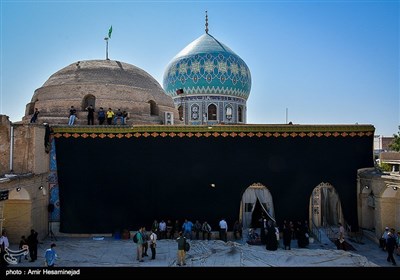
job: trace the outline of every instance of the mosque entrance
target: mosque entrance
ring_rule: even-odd
[[[241,222],[244,230],[248,228],[255,228],[260,227],[260,221],[262,217],[275,221],[274,209],[272,196],[267,187],[259,183],[254,183],[245,190],[242,196],[240,207],[239,221]]]
[[[315,187],[310,198],[310,223],[314,224],[314,226],[319,227],[337,226],[340,221],[345,226],[343,215],[340,199],[338,194],[335,188],[331,184],[327,183],[322,183]]]

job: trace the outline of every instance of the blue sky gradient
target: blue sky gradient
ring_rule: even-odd
[[[279,124],[286,122],[286,107],[289,120],[296,124],[371,124],[375,126],[377,135],[391,136],[397,132],[400,121],[399,25],[400,11],[399,1],[64,1],[38,1],[0,0],[1,18],[1,72],[0,113],[10,116],[12,122],[20,121],[35,90],[43,85],[50,76],[59,70],[77,61],[105,58],[105,37],[112,24],[113,30],[109,45],[109,57],[113,60],[118,60],[138,66],[150,74],[162,85],[163,73],[170,60],[186,46],[205,32],[205,10],[209,17],[209,33],[229,47],[244,60],[250,69],[252,77],[252,89],[247,104],[247,123]]]

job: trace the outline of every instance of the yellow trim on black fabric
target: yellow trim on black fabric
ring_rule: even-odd
[[[375,127],[371,125],[226,125],[204,126],[183,126],[150,125],[146,126],[56,126],[52,126],[53,134],[56,138],[64,137],[67,138],[71,137],[78,138],[105,138],[158,137],[285,137],[348,137],[355,137],[374,136]]]

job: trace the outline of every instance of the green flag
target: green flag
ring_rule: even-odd
[[[111,38],[112,30],[112,25],[109,29],[108,34],[108,38]]]

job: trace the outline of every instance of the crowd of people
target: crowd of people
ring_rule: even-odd
[[[182,224],[177,219],[173,224],[172,220],[168,219],[166,223],[164,220],[159,221],[154,220],[151,227],[152,230],[157,233],[160,239],[174,239],[178,237],[180,231],[182,231],[184,237],[190,240],[194,239],[197,240],[210,240],[212,237],[212,228],[207,220],[201,222],[197,219],[194,223],[186,218]],[[227,240],[228,224],[223,217],[218,224],[218,237],[214,236],[214,238],[218,238],[226,242]],[[235,240],[242,239],[242,225],[237,219],[233,226],[232,232]]]
[[[247,243],[253,245],[265,245],[267,250],[274,251],[278,249],[280,240],[282,237],[283,248],[286,250],[291,250],[291,244],[292,240],[297,240],[298,248],[306,248],[309,244],[309,230],[307,221],[302,222],[298,221],[295,223],[291,221],[284,220],[280,228],[276,223],[276,222],[263,216],[257,223],[253,223],[253,227],[249,229],[247,240]],[[259,227],[259,233],[257,232]]]
[[[110,107],[106,112],[103,107],[100,107],[98,111],[94,109],[93,105],[88,105],[85,109],[87,112],[87,125],[95,125],[95,115],[97,112],[97,120],[99,125],[107,124],[108,125],[118,125],[116,124],[125,125],[129,115],[126,110],[121,111],[119,108],[115,113]],[[75,123],[77,118],[77,111],[75,107],[71,106],[69,110],[68,119],[68,125],[73,126]],[[36,123],[40,112],[36,107],[31,117],[30,123]]]
[[[26,239],[25,235],[21,236],[19,247],[19,251],[13,253],[12,257],[16,256],[16,260],[21,263],[23,259],[28,260],[28,251],[30,259],[29,262],[35,262],[38,257],[38,246],[39,242],[38,237],[38,233],[33,229],[31,229],[30,234]],[[7,259],[11,260],[14,259],[10,257],[8,258],[4,256],[11,250],[7,250],[10,245],[7,234],[7,230],[3,229],[2,234],[0,238],[0,267],[4,267],[8,266]],[[55,243],[52,243],[49,249],[46,250],[44,255],[45,261],[45,265],[49,267],[54,267],[57,256],[55,249],[56,245]]]
[[[182,224],[176,219],[174,224],[169,218],[166,222],[163,220],[154,220],[152,224],[150,233],[146,232],[146,227],[141,227],[138,231],[140,237],[137,242],[137,253],[136,260],[140,262],[144,262],[143,258],[147,256],[148,247],[152,248],[152,255],[151,259],[155,259],[156,254],[155,249],[157,239],[175,239],[178,244],[178,248],[177,265],[185,265],[184,257],[185,259],[184,243],[190,240],[210,240],[213,233],[218,235],[212,237],[227,242],[228,238],[227,234],[229,229],[228,224],[223,217],[218,224],[218,230],[213,232],[210,224],[206,220],[201,223],[198,219],[194,223],[186,218]],[[299,221],[295,223],[291,221],[284,221],[280,228],[273,220],[262,217],[258,222],[253,224],[253,228],[249,229],[246,242],[251,245],[265,245],[267,250],[273,251],[278,249],[279,245],[279,241],[282,237],[285,250],[291,250],[291,240],[297,240],[299,248],[306,248],[309,244],[309,230],[307,221],[303,222]],[[232,231],[232,239],[237,240],[243,238],[243,228],[241,223],[237,219],[230,231]]]
[[[393,265],[397,265],[394,255],[396,252],[396,255],[400,256],[400,231],[396,232],[394,228],[385,227],[385,229],[383,233],[381,238],[379,240],[379,245],[382,250],[387,251],[388,255],[387,256],[387,260],[388,262],[392,262]]]
[[[192,240],[211,240],[212,229],[209,223],[204,220],[202,224],[198,219],[194,223],[186,218],[182,225],[177,219],[174,224],[169,218],[167,222],[154,220],[151,226],[151,234],[147,233],[145,227],[141,227],[138,232],[141,236],[137,243],[137,261],[142,262],[144,257],[147,256],[147,250],[150,243],[150,247],[154,246],[154,254],[152,249],[152,259],[155,259],[155,246],[157,238],[162,239],[176,239],[178,243],[178,256],[177,265],[184,265],[184,260],[183,243]],[[253,245],[265,245],[267,250],[277,250],[279,246],[279,241],[282,235],[283,240],[284,250],[291,250],[291,239],[297,240],[299,248],[306,248],[309,243],[309,231],[307,222],[298,221],[295,225],[292,221],[284,221],[280,229],[273,220],[262,217],[257,225],[249,229],[246,243]],[[223,217],[218,224],[218,235],[213,238],[227,242],[228,224]],[[243,226],[237,219],[232,228],[233,240],[243,239]],[[260,228],[260,234],[255,230]],[[155,238],[149,238],[153,235]]]
[[[97,112],[98,125],[103,125],[106,121],[108,126],[113,124],[116,125],[118,124],[125,125],[128,118],[128,113],[127,111],[119,109],[115,112],[110,108],[106,111],[101,106]],[[96,112],[92,105],[90,105],[84,109],[87,111],[87,125],[94,125],[94,117]],[[72,105],[69,112],[69,120],[68,125],[74,125],[77,114],[77,110]]]
[[[152,254],[150,260],[154,260],[156,257],[156,250],[157,240],[168,239],[175,239],[178,245],[177,258],[177,266],[186,265],[185,260],[186,253],[188,249],[187,243],[191,240],[210,240],[212,237],[212,229],[210,224],[206,220],[201,223],[198,219],[194,223],[186,218],[182,224],[176,219],[174,223],[169,218],[167,221],[163,220],[159,221],[154,219],[150,229],[150,233],[146,231],[146,227],[140,227],[133,237],[133,241],[137,244],[136,249],[136,260],[139,262],[143,262],[145,256],[146,258],[149,246]],[[224,218],[219,223],[219,239],[220,239],[226,242],[227,238],[228,225]],[[236,221],[233,227],[234,237],[236,239],[242,238],[242,227],[238,220]]]

